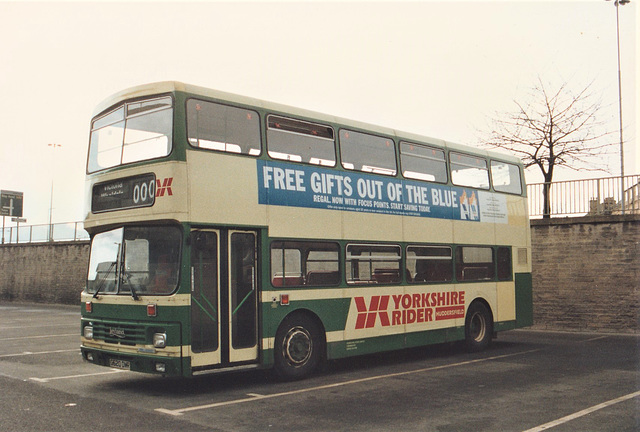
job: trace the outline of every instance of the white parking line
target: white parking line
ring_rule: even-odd
[[[85,374],[66,376],[55,377],[45,378],[37,378],[33,377],[29,378],[30,380],[43,383],[46,383],[50,381],[57,380],[77,378],[96,376],[111,374],[126,372],[129,372],[125,370],[111,369],[110,371],[104,372]]]
[[[52,337],[63,337],[76,336],[80,337],[80,333],[73,333],[71,334],[65,334],[43,335],[22,337],[0,338],[0,342],[1,341],[22,340],[31,339],[54,338]]]
[[[43,327],[40,325],[34,325],[32,326],[0,326],[0,330],[15,329],[20,329],[37,328],[41,329]],[[75,323],[71,324],[47,324],[46,328],[55,327],[78,327],[78,323]]]
[[[615,404],[640,396],[640,391],[638,391],[600,404],[599,404],[578,412],[544,424],[524,431],[525,432],[538,432],[543,431],[568,422],[591,413]]]
[[[610,336],[604,335],[606,336],[601,336],[595,337],[581,341],[582,342],[589,342],[604,339],[608,338]]]
[[[26,351],[21,353],[8,354],[4,354],[0,355],[0,358],[16,357],[23,356],[32,355],[47,354],[60,353],[77,351],[77,352],[81,351],[77,348],[74,349],[58,350],[49,351],[35,352]]]
[[[336,383],[284,392],[267,395],[249,394],[247,398],[233,400],[173,410],[162,408],[155,409],[155,411],[166,414],[176,416],[180,416],[187,412],[238,404],[249,402],[310,392],[351,385],[370,381],[396,377],[444,369],[511,357],[540,351],[541,349],[531,350],[491,357],[473,360],[457,363],[431,367],[414,370],[383,375],[374,376]]]

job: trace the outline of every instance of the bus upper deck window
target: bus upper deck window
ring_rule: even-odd
[[[146,100],[127,102],[93,121],[91,130],[87,171],[91,173],[123,164],[164,157],[170,154],[172,150],[173,111],[173,101],[171,97],[161,97]]]
[[[188,140],[191,146],[211,150],[255,156],[260,155],[261,151],[259,117],[255,111],[201,100],[189,99],[187,103],[187,128]]]
[[[273,115],[269,115],[267,119],[267,141],[268,153],[271,158],[331,167],[336,165],[334,130],[329,126],[288,118]]]
[[[437,148],[405,142],[400,142],[402,173],[405,178],[443,183],[447,183],[447,169],[445,155],[444,151]]]
[[[463,186],[485,189],[489,189],[489,178],[487,162],[484,158],[458,153],[450,152],[451,176],[451,180],[454,185]]]
[[[345,169],[393,176],[397,174],[397,169],[395,149],[395,145],[392,139],[343,129],[340,132],[340,147],[342,164]]]
[[[491,160],[491,175],[493,187],[496,191],[520,195],[522,192],[522,185],[520,171],[519,167],[517,165],[499,161]]]

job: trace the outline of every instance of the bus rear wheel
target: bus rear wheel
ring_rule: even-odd
[[[276,332],[274,358],[274,368],[279,378],[287,380],[294,380],[306,377],[315,371],[321,361],[324,345],[319,325],[307,315],[301,314],[295,314],[285,319]]]
[[[470,305],[468,309],[465,324],[465,342],[468,351],[473,352],[484,350],[490,345],[493,334],[493,325],[492,316],[486,305],[477,301]]]

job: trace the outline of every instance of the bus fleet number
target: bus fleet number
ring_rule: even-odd
[[[133,200],[134,204],[144,204],[154,200],[155,196],[155,179],[145,182],[135,184],[133,190]]]

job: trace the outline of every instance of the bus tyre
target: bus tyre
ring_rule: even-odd
[[[482,302],[476,301],[469,306],[465,322],[465,341],[468,352],[476,352],[486,349],[490,344],[493,334],[493,325],[492,316],[486,305]]]
[[[277,375],[283,380],[295,380],[303,378],[311,374],[318,366],[321,360],[324,345],[320,327],[315,320],[304,314],[296,314],[286,318],[279,327],[275,338],[274,361],[274,368]]]

